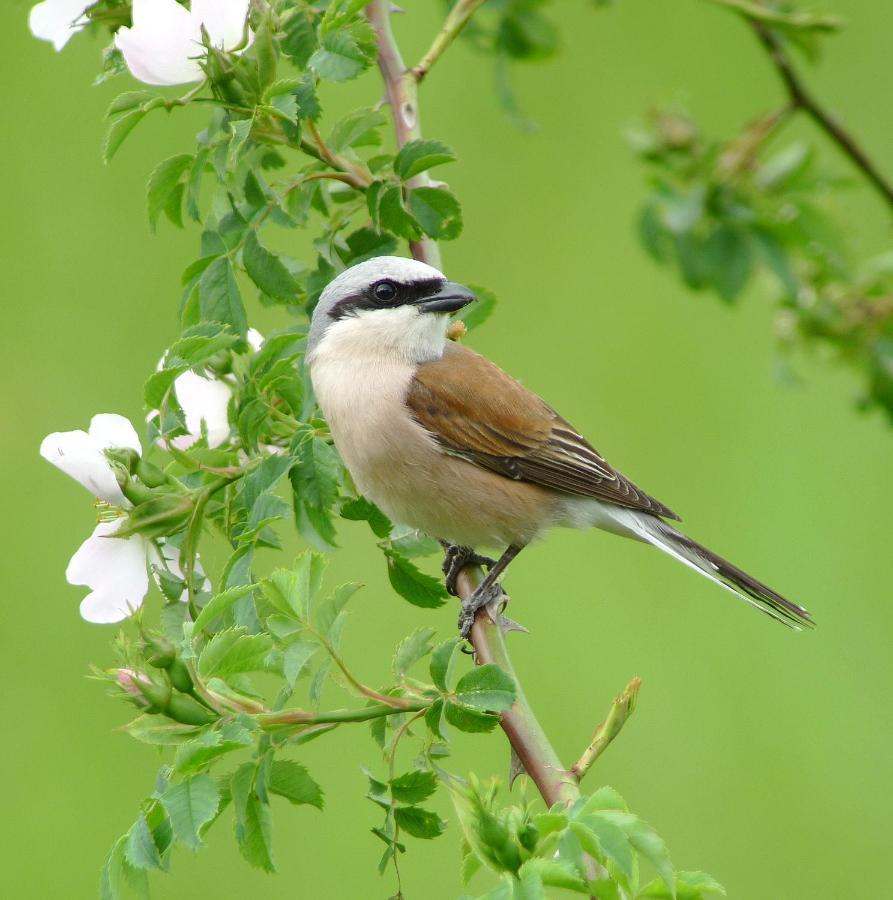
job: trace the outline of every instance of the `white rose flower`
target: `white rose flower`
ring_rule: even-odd
[[[191,371],[178,375],[173,384],[175,396],[183,412],[188,433],[171,439],[170,445],[181,450],[187,449],[200,439],[203,421],[207,430],[208,446],[214,448],[226,441],[230,433],[228,406],[232,393],[231,386],[226,380],[203,376]],[[256,329],[250,328],[245,336],[249,346],[256,351],[263,345],[263,337]],[[154,411],[148,416],[151,421],[158,413]],[[159,361],[158,369],[162,368],[164,360]],[[168,443],[162,440],[161,445]]]
[[[157,574],[163,568],[176,578],[182,579],[178,549],[167,542],[161,542],[161,553],[152,541],[139,534],[121,538],[115,537],[120,521],[99,521],[93,532],[74,554],[66,570],[68,583],[90,587],[92,592],[81,602],[80,613],[85,620],[96,623],[120,622],[141,606],[149,587],[148,568]],[[123,494],[105,450],[129,448],[141,455],[141,444],[132,424],[123,416],[102,413],[92,418],[89,431],[54,432],[41,442],[40,452],[43,457],[79,482],[101,500],[110,505],[126,509],[132,506]],[[203,574],[197,560],[195,570]]]
[[[201,41],[203,26],[213,46],[230,51],[242,44],[250,0],[192,0],[190,11],[174,0],[132,0],[132,28],[121,27],[116,34],[115,43],[120,50],[131,73],[143,83],[158,85],[175,85],[201,80],[204,76],[199,62],[205,51]]]
[[[29,27],[33,35],[39,39],[52,42],[56,51],[60,51],[72,36],[87,23],[82,14],[96,1],[86,2],[82,0],[46,0],[32,7],[29,16]]]

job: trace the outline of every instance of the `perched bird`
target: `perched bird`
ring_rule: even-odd
[[[467,637],[477,609],[497,607],[503,595],[498,579],[512,559],[528,544],[553,526],[596,527],[648,543],[795,629],[813,624],[808,612],[667,523],[680,517],[613,468],[578,431],[542,400],[481,355],[446,339],[450,315],[476,300],[474,294],[427,264],[398,257],[377,257],[348,268],[326,287],[313,314],[306,355],[315,392],[339,451],[359,490],[394,521],[414,527],[440,540],[448,548],[445,569],[448,589],[456,594],[456,575],[470,561],[490,563],[489,571],[473,595],[463,603],[459,631]],[[477,548],[506,547],[498,562],[476,555]]]

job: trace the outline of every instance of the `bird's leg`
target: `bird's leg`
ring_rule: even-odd
[[[524,547],[517,545],[510,545],[495,564],[490,569],[488,573],[470,597],[463,601],[459,621],[459,628],[460,636],[464,639],[468,638],[474,621],[476,612],[483,607],[490,607],[492,619],[497,622],[498,610],[498,605],[505,596],[498,579],[511,562]]]
[[[458,596],[457,586],[456,582],[459,574],[466,565],[478,565],[483,566],[490,570],[497,562],[491,558],[477,554],[472,548],[466,546],[451,544],[441,541],[445,554],[442,570],[445,577],[445,583],[448,593],[454,596]]]

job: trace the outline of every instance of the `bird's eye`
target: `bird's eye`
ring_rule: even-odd
[[[385,303],[393,301],[397,295],[397,287],[393,282],[385,280],[377,283],[373,288],[373,293],[376,300]]]

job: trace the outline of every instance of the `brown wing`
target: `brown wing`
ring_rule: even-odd
[[[405,400],[415,420],[431,433],[446,451],[512,479],[531,482],[569,493],[587,496],[672,519],[680,518],[619,473],[565,420],[539,398],[485,358],[461,345],[449,343],[441,359],[419,365]]]

